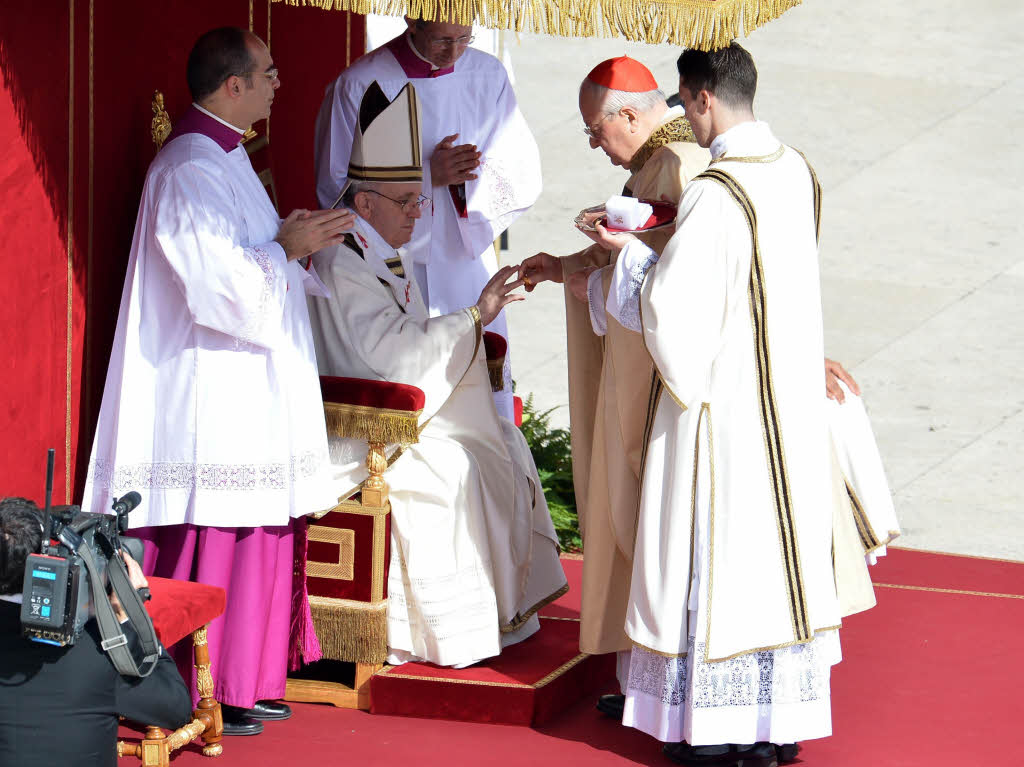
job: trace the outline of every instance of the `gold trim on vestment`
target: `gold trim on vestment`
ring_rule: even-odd
[[[727,661],[741,656],[761,652],[772,651],[809,643],[816,639],[818,634],[826,631],[839,630],[843,627],[839,623],[838,625],[814,629],[809,638],[773,645],[755,648],[735,653],[724,657],[711,659],[705,656],[705,663],[715,663]]]
[[[820,182],[815,171],[807,159],[803,152],[798,149],[794,149],[803,159],[809,172],[811,179],[814,210],[815,229],[816,235],[816,242],[820,242],[820,227],[821,205],[822,191]]]
[[[778,148],[770,154],[759,156],[743,156],[735,157],[722,155],[709,161],[709,166],[723,161],[746,163],[771,163],[776,161],[782,157],[785,150],[785,146],[781,144]]]
[[[535,604],[524,613],[518,615],[509,623],[499,627],[501,634],[512,633],[520,628],[539,610],[558,599],[569,591],[569,585],[567,583],[555,592],[544,598]]]
[[[736,653],[722,658],[710,659],[705,656],[704,663],[717,663],[733,659],[742,656],[759,652],[772,651],[810,642],[819,634],[826,631],[839,630],[843,627],[839,624],[814,630],[814,636],[808,640],[796,641],[757,648]],[[631,640],[632,644],[646,652],[666,658],[682,658],[688,656],[688,652],[678,653],[669,653],[656,650],[640,643]]]
[[[413,165],[420,167],[422,177],[421,145],[418,121],[419,117],[418,102],[418,98],[417,93],[412,86],[408,87],[409,93],[409,121],[411,154]]]
[[[682,401],[671,389],[661,376],[659,372],[659,378],[661,379],[664,390],[668,393],[670,397],[680,409],[683,413],[688,410],[687,406]]]
[[[808,640],[811,635],[810,623],[804,590],[800,558],[783,443],[771,369],[771,360],[766,321],[767,314],[765,280],[760,254],[756,215],[752,201],[741,185],[728,173],[719,169],[709,169],[696,177],[714,181],[723,187],[739,206],[747,222],[752,244],[748,295],[758,380],[762,430],[774,504],[776,511],[778,532],[794,637],[798,642]]]
[[[999,598],[1020,599],[1024,599],[1024,595],[1020,594],[1011,594],[991,592],[984,592],[969,590],[962,590],[933,587],[929,587],[900,584],[874,583],[873,586],[898,589],[944,593]]]
[[[710,483],[708,525],[708,553],[707,612],[704,661],[708,663],[708,653],[711,643],[710,639],[712,615],[713,593],[715,503],[715,475],[714,466],[713,435],[711,423],[710,403],[702,403],[696,430],[694,454],[694,474],[691,505],[691,552],[690,567],[692,572],[695,531],[696,497],[697,473],[699,462],[700,430],[701,421],[706,411],[708,418],[709,469]]]
[[[697,143],[692,128],[685,117],[677,117],[655,129],[644,144],[635,152],[629,163],[629,171],[634,174],[641,170],[656,150],[670,143],[682,142]]]
[[[866,553],[878,548],[883,545],[876,536],[860,501],[856,493],[849,483],[844,477],[844,482],[848,496],[850,500],[855,523],[862,546]]]
[[[632,645],[637,648],[639,648],[645,652],[667,658],[679,658],[688,656],[688,652],[678,653],[669,653],[657,650],[635,641],[630,640]]]
[[[547,620],[564,621],[575,622],[579,623],[581,619],[577,617],[555,616],[541,615],[538,617],[542,620]]]
[[[653,425],[663,386],[662,380],[652,360],[652,378],[642,440],[642,448],[637,500],[637,508],[640,509],[643,495],[643,489],[650,438],[653,429]],[[637,513],[634,520],[634,542],[637,534],[640,514]]]

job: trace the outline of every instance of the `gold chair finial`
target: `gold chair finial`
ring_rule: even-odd
[[[158,150],[162,147],[170,133],[172,128],[170,118],[164,107],[164,97],[161,91],[155,90],[151,106],[154,115],[151,122],[151,137]]]

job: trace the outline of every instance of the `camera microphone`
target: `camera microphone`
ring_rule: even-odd
[[[112,509],[116,515],[127,514],[135,508],[141,503],[141,495],[135,491],[131,491],[120,498],[115,500],[112,505]]]

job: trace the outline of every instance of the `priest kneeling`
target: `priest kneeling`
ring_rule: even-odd
[[[516,267],[501,268],[483,290],[476,305],[431,319],[409,268],[396,249],[409,242],[415,221],[430,200],[422,195],[422,172],[416,95],[411,83],[391,103],[373,82],[362,100],[343,202],[357,214],[356,225],[343,244],[322,250],[313,257],[317,272],[324,277],[332,297],[310,300],[310,314],[320,374],[401,382],[419,387],[426,394],[418,443],[404,449],[387,471],[392,513],[392,553],[388,584],[388,663],[422,660],[446,666],[463,666],[500,653],[502,648],[526,638],[539,629],[537,610],[569,589],[557,555],[557,541],[535,465],[521,432],[496,412],[483,351],[482,329],[506,304],[523,298],[513,292],[523,281],[506,282]],[[331,447],[339,497],[344,497],[366,477],[364,445],[336,439]]]

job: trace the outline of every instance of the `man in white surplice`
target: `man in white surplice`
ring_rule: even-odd
[[[621,250],[606,308],[611,317],[642,334],[657,371],[649,407],[640,514],[626,631],[634,643],[623,722],[670,744],[665,753],[683,764],[766,765],[794,757],[794,741],[831,735],[830,668],[839,658],[840,613],[831,561],[833,488],[824,397],[823,338],[816,238],[821,187],[801,154],[779,142],[751,112],[757,73],[750,55],[735,43],[714,53],[685,50],[678,60],[681,99],[698,143],[711,149],[712,166],[685,187],[678,212],[676,232],[660,258],[632,235],[610,235],[602,227],[594,237]]]
[[[558,558],[557,541],[533,460],[521,432],[495,411],[481,340],[483,327],[506,304],[523,296],[511,293],[522,281],[505,284],[517,267],[501,268],[473,301],[455,311],[431,318],[409,270],[409,259],[395,250],[410,239],[414,223],[430,200],[421,195],[420,151],[416,134],[416,90],[408,83],[391,102],[374,82],[363,97],[343,202],[357,213],[355,229],[343,244],[318,252],[312,259],[333,297],[311,299],[310,310],[320,372],[329,375],[393,381],[415,385],[426,394],[418,443],[408,447],[386,472],[392,510],[392,554],[388,585],[388,639],[390,664],[418,659],[457,667],[499,654],[503,647],[526,638],[539,629],[538,609],[568,590]],[[338,496],[348,494],[366,477],[365,448],[341,439],[331,446]]]
[[[250,719],[287,719],[287,706],[262,700],[284,697],[291,619],[294,536],[305,534],[295,519],[331,507],[337,500],[330,483],[327,442],[305,294],[318,289],[314,272],[304,270],[297,260],[337,240],[353,221],[349,211],[295,211],[282,222],[240,143],[249,125],[267,117],[281,81],[267,46],[248,31],[223,27],[202,35],[189,55],[187,76],[194,103],[180,118],[148,170],[134,236],[82,505],[87,511],[106,512],[112,495],[139,489],[144,501],[129,517],[134,535],[147,539],[146,573],[219,585],[228,592],[225,614],[210,624],[209,642],[216,697],[224,706],[225,734],[259,733],[263,725]]]
[[[492,243],[535,202],[542,188],[538,147],[519,109],[504,66],[494,56],[468,47],[473,38],[468,25],[407,19],[407,29],[388,43],[358,59],[329,85],[317,119],[315,149],[318,198],[326,208],[334,204],[347,182],[350,153],[360,102],[370,83],[376,81],[391,100],[407,83],[415,83],[422,110],[420,132],[426,161],[423,165],[424,193],[433,199],[418,220],[406,250],[411,258],[410,269],[432,318],[470,306],[498,267]],[[513,420],[510,355],[506,355],[504,391],[493,394],[500,414]],[[501,312],[486,328],[508,338],[505,316]]]

